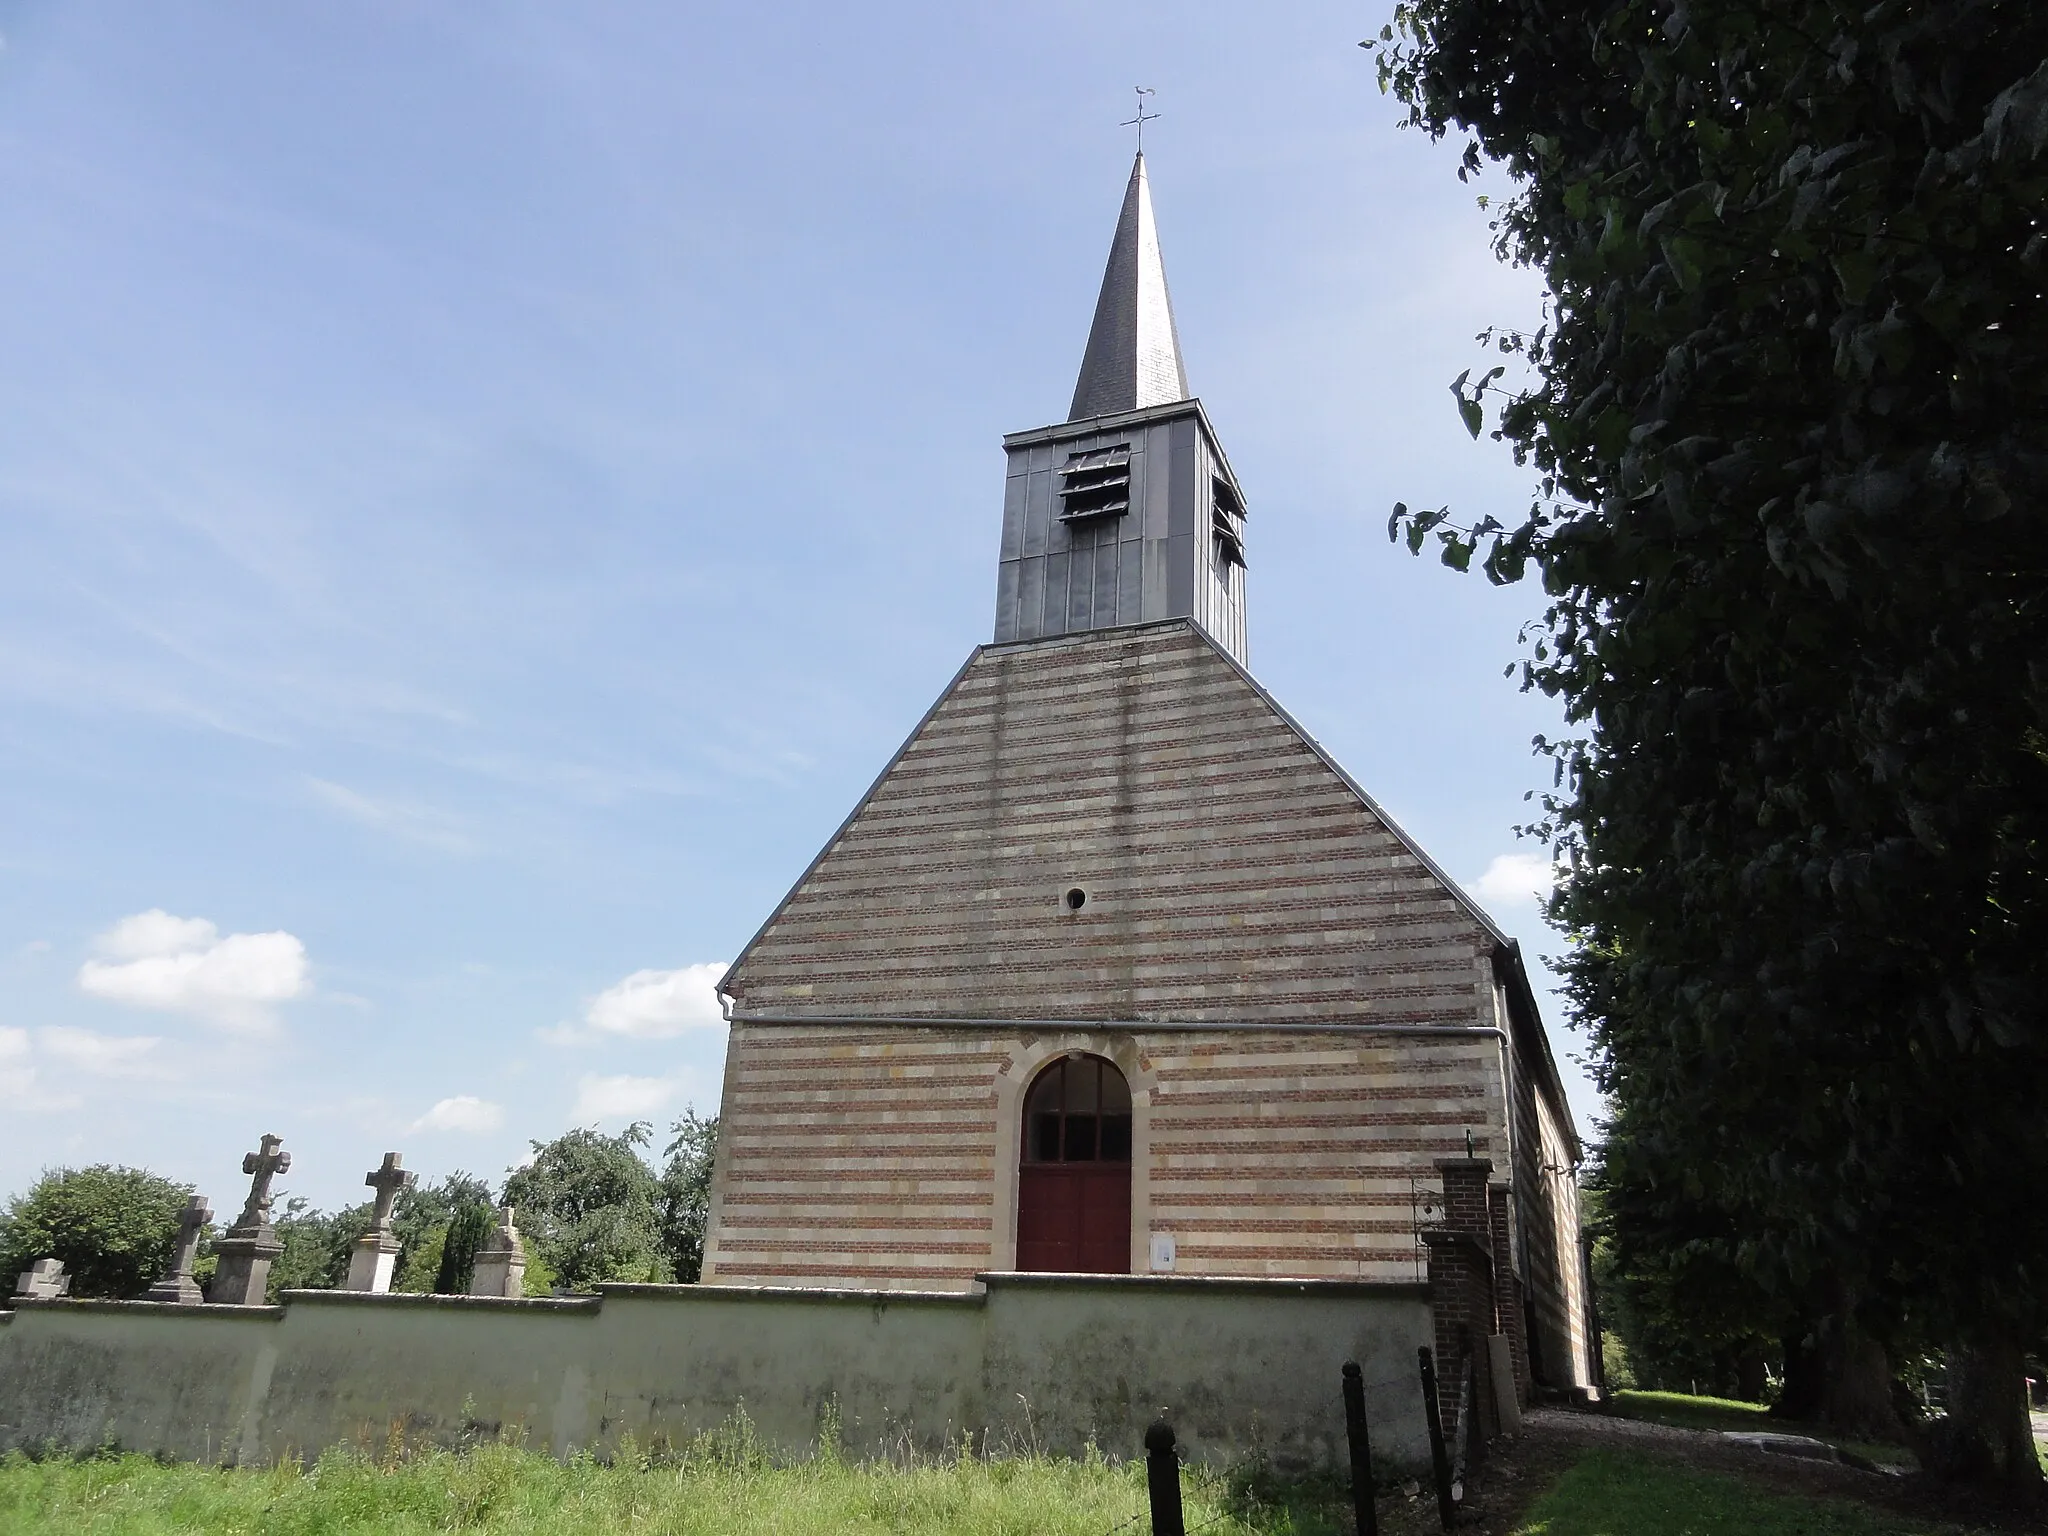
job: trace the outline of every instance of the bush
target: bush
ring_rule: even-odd
[[[0,1215],[0,1275],[11,1291],[14,1277],[42,1257],[61,1259],[72,1279],[71,1296],[134,1299],[168,1271],[179,1234],[178,1218],[194,1189],[141,1169],[102,1164],[79,1169],[50,1169],[24,1194],[16,1197]]]

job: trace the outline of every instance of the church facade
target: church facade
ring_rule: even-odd
[[[987,1271],[1399,1282],[1419,1279],[1445,1158],[1492,1161],[1536,1380],[1568,1389],[1591,1381],[1589,1302],[1577,1215],[1578,1138],[1517,946],[1255,681],[1246,666],[1246,500],[1202,406],[1187,391],[1142,156],[1131,175],[1069,420],[1009,437],[994,641],[977,650],[720,983],[731,1025],[704,1271],[706,1284],[966,1291]]]

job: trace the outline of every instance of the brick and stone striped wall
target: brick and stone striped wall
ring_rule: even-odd
[[[723,984],[743,1013],[1045,1020],[1492,1022],[1491,976],[1478,960],[1495,945],[1479,918],[1288,719],[1197,629],[1183,622],[980,651],[849,821],[734,965]],[[1076,888],[1087,898],[1078,911],[1062,899]]]
[[[1026,1034],[899,1026],[735,1025],[729,1049],[708,1281],[718,1283],[965,1289],[978,1273],[1014,1262],[1015,1187],[1023,1088],[1040,1065],[1069,1050],[1090,1050],[1116,1060],[1135,1090],[1132,1269],[1145,1271],[1153,1232],[1175,1238],[1177,1274],[1408,1282],[1419,1279],[1416,1198],[1436,1193],[1433,1158],[1463,1153],[1468,1129],[1481,1152],[1503,1145],[1497,1044],[1485,1036],[1426,1038],[1333,1033],[1052,1031]]]
[[[1519,975],[1507,939],[1197,625],[1180,621],[980,649],[723,979],[734,1009],[706,1278],[716,1282],[952,1290],[1012,1264],[1021,1091],[1040,1064],[1065,1050],[1092,1050],[1118,1061],[1134,1092],[1133,1270],[1144,1271],[1150,1234],[1171,1233],[1181,1274],[1393,1281],[1417,1277],[1413,1201],[1436,1186],[1435,1159],[1475,1151],[1514,1178],[1518,1244],[1554,1379],[1584,1345],[1575,1225],[1547,1168],[1575,1156],[1540,1021],[1511,1009],[1503,974]],[[1513,1083],[1514,1136],[1503,1084]]]

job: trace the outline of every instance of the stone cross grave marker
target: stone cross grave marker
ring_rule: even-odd
[[[283,1251],[269,1219],[272,1178],[290,1169],[291,1153],[282,1150],[281,1138],[267,1132],[261,1139],[260,1150],[244,1155],[243,1172],[253,1176],[249,1198],[238,1220],[216,1245],[219,1262],[209,1296],[212,1302],[233,1305],[265,1305],[269,1266]]]
[[[214,1218],[205,1196],[194,1194],[179,1215],[179,1233],[170,1272],[150,1288],[145,1299],[158,1302],[191,1305],[203,1301],[202,1293],[192,1274],[200,1235]]]
[[[72,1278],[64,1272],[64,1264],[53,1256],[35,1260],[28,1270],[18,1275],[15,1300],[53,1300],[68,1294]]]
[[[522,1241],[514,1225],[514,1208],[508,1205],[499,1209],[497,1227],[478,1252],[469,1289],[470,1295],[517,1298],[523,1295],[523,1276],[525,1267]]]
[[[398,1194],[415,1183],[417,1175],[402,1169],[402,1154],[386,1151],[380,1167],[365,1175],[365,1184],[376,1191],[372,1225],[353,1248],[345,1290],[379,1293],[389,1292],[399,1243],[392,1230],[392,1210]]]

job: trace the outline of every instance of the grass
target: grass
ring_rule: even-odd
[[[1610,1410],[1619,1416],[1692,1429],[1722,1431],[1765,1432],[1775,1427],[1765,1405],[1737,1400],[1660,1391],[1624,1390],[1610,1394]]]
[[[1655,1457],[1603,1449],[1577,1462],[1540,1498],[1514,1536],[1961,1536],[1961,1527],[1920,1524],[1855,1502],[1818,1500],[1766,1491],[1729,1474],[1692,1470]]]
[[[357,1451],[331,1450],[312,1465],[239,1470],[164,1464],[136,1455],[34,1461],[17,1453],[0,1460],[0,1529],[14,1536],[155,1536],[191,1532],[277,1536],[411,1536],[447,1532],[516,1536],[820,1536],[826,1533],[890,1532],[918,1536],[1138,1536],[1146,1530],[1144,1467],[1100,1458],[925,1459],[909,1465],[851,1464],[829,1454],[789,1465],[717,1451],[660,1463],[625,1447],[609,1466],[581,1457],[566,1464],[507,1444],[460,1452],[428,1451],[381,1463]],[[1191,1468],[1184,1478],[1187,1524],[1212,1536],[1327,1536],[1336,1529],[1314,1513],[1248,1499],[1241,1484]]]
[[[1879,1465],[1913,1466],[1912,1453],[1901,1445],[1868,1442],[1846,1437],[1826,1427],[1771,1418],[1765,1405],[1738,1400],[1656,1391],[1623,1390],[1610,1394],[1609,1411],[1621,1417],[1698,1430],[1799,1435],[1815,1438]]]

